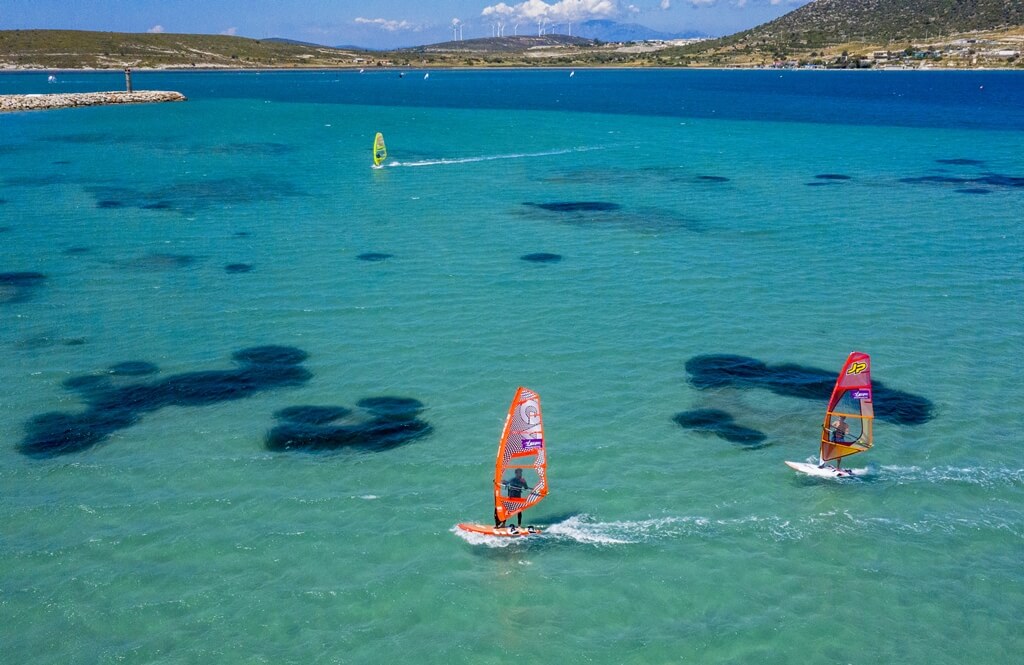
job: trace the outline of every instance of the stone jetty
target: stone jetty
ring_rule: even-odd
[[[186,101],[186,97],[179,92],[169,91],[139,91],[135,92],[103,92],[44,94],[0,95],[0,112],[11,111],[23,111],[120,104]]]

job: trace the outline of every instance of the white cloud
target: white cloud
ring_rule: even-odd
[[[158,33],[163,33],[165,30],[163,26],[158,24],[154,26],[147,30],[147,33],[157,34]]]
[[[525,2],[521,3],[515,7],[521,18],[533,20],[548,19],[550,17],[552,6],[541,0],[528,0]]]
[[[389,32],[394,32],[404,30],[415,30],[418,28],[413,24],[404,20],[399,21],[380,18],[369,19],[369,18],[358,17],[353,20],[359,24],[373,25]]]
[[[511,7],[503,2],[484,8],[481,15],[485,17],[514,19],[541,23],[547,21],[570,21],[575,22],[598,18],[605,18],[615,16],[621,12],[617,0],[559,0],[552,4],[539,0],[526,0]]]
[[[485,17],[491,17],[510,18],[514,16],[516,12],[516,9],[502,2],[496,5],[485,7],[481,15]]]
[[[671,4],[669,0],[661,0],[660,7],[662,10],[666,10],[670,9]]]
[[[552,15],[556,20],[579,21],[613,16],[619,13],[616,0],[562,0],[551,6]]]
[[[220,33],[221,35],[230,36],[237,36],[237,27],[229,27]]]

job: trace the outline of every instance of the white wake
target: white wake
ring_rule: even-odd
[[[400,161],[387,162],[386,167],[418,167],[442,165],[462,164],[498,160],[533,158],[552,156],[599,149],[590,147],[580,147],[567,149],[528,153],[515,153],[457,158],[443,158],[404,162]]]

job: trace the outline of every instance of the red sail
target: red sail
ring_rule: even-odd
[[[840,372],[827,407],[821,437],[820,456],[823,461],[835,460],[867,450],[873,446],[873,400],[870,372],[870,356],[864,353],[852,352]]]

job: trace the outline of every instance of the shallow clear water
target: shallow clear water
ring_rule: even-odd
[[[1007,663],[1022,654],[1024,471],[1019,459],[1024,241],[1020,233],[1024,170],[1024,78],[1013,73],[581,72],[562,72],[368,72],[135,74],[136,88],[182,90],[188,103],[0,115],[0,331],[5,389],[0,397],[1,641],[10,662],[530,662]],[[493,456],[507,406],[518,384],[538,390],[544,403],[552,494],[527,517],[550,528],[541,539],[493,543],[454,532],[456,522],[489,519]],[[875,423],[876,447],[849,464],[873,468],[867,480],[824,482],[799,478],[782,463],[814,456],[825,399],[798,397],[800,381],[837,371],[851,350],[866,351],[898,414]],[[272,442],[290,406],[346,407],[354,429],[374,420],[372,396],[419,400],[419,434],[387,446],[370,437],[335,451],[276,450]],[[702,386],[695,373],[711,354],[759,361],[778,389]],[[121,75],[66,73],[50,86],[43,74],[0,76],[0,93],[117,88]],[[720,409],[763,438],[745,444],[677,425],[675,415],[697,409]],[[87,422],[68,449],[43,449],[39,423]],[[270,345],[284,348],[284,373],[233,354]],[[388,167],[368,168],[375,131],[389,140]],[[533,253],[558,254],[561,260],[525,261]]]

